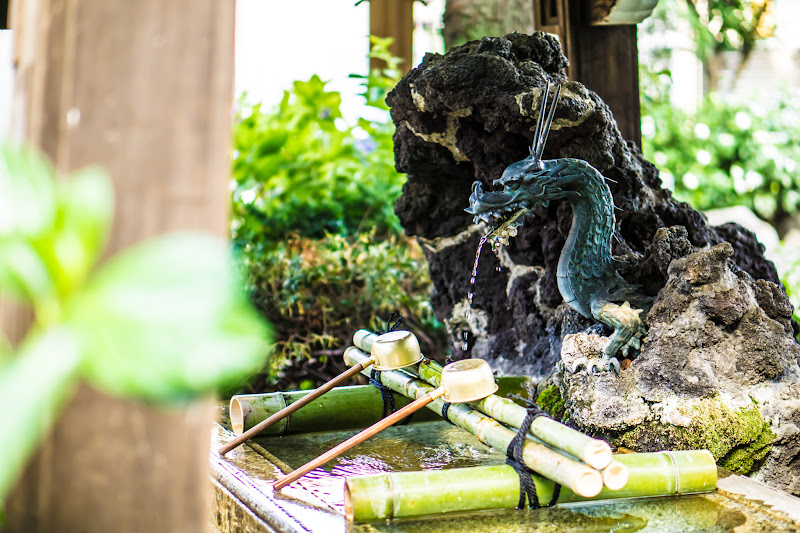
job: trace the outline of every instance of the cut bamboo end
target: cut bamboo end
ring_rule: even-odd
[[[355,517],[353,505],[353,500],[349,484],[345,482],[344,495],[345,517],[348,522],[353,522]]]
[[[581,459],[589,466],[598,470],[602,470],[608,466],[612,461],[612,451],[609,445],[602,441],[594,441],[585,445]]]
[[[354,334],[353,339],[353,344],[358,348],[368,353],[371,352],[372,346],[375,341],[378,337],[378,335],[368,330],[364,329],[360,329]]]
[[[244,422],[245,416],[244,409],[240,401],[235,397],[230,400],[229,411],[230,421],[234,434],[238,436],[242,434],[244,430]]]
[[[587,470],[576,477],[573,482],[571,488],[575,493],[587,498],[591,498],[597,496],[601,491],[604,484],[602,475],[598,472],[593,470]]]
[[[604,469],[602,471],[603,484],[609,489],[615,491],[624,488],[628,481],[629,476],[627,467],[618,461],[612,460],[610,464]]]

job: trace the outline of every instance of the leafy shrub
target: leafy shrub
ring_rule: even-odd
[[[271,320],[280,335],[269,366],[264,369],[264,375],[251,383],[251,389],[306,387],[329,378],[345,369],[339,355],[343,348],[351,344],[352,335],[357,329],[368,327],[375,331],[385,327],[385,320],[393,311],[405,316],[405,325],[418,335],[426,353],[436,350],[440,354],[444,344],[443,328],[434,317],[428,300],[431,286],[426,260],[416,242],[395,236],[378,243],[372,234],[363,233],[353,239],[332,235],[325,239],[315,240],[294,236],[285,238],[269,253],[258,256],[245,253],[245,266],[249,273],[249,285],[256,307]]]
[[[775,265],[780,275],[781,281],[794,308],[794,319],[800,323],[800,249],[795,245],[782,243],[774,252]]]
[[[385,96],[399,80],[398,60],[387,52],[391,40],[372,37],[371,56],[382,60],[385,66],[361,77],[366,104],[385,113],[385,121],[360,118],[356,126],[349,126],[340,115],[341,94],[326,90],[325,83],[316,76],[307,81],[297,81],[275,109],[266,111],[262,104],[243,109],[235,130],[234,190],[232,196],[232,235],[252,299],[263,315],[273,319],[277,332],[273,359],[246,387],[251,391],[312,387],[345,369],[340,356],[358,328],[382,329],[389,313],[399,312],[419,338],[426,353],[440,353],[444,345],[443,327],[433,317],[428,300],[431,288],[427,265],[415,241],[404,238],[393,208],[405,178],[395,171],[392,138],[395,129],[388,116]]]
[[[401,229],[393,210],[394,201],[399,196],[404,179],[394,168],[392,136],[394,129],[389,121],[379,122],[360,119],[357,126],[349,126],[342,117],[340,93],[326,90],[326,83],[314,74],[308,81],[296,81],[274,110],[265,110],[261,104],[242,108],[234,133],[235,158],[233,168],[234,179],[232,237],[238,245],[253,242],[268,246],[281,241],[286,234],[293,232],[306,237],[321,238],[326,234],[354,235],[362,231],[374,231],[378,237],[399,233]],[[365,95],[368,105],[385,109],[384,96],[399,78],[395,63],[385,50],[387,40],[375,39],[372,56],[388,58],[388,67],[381,70],[375,69],[364,78]]]
[[[790,217],[800,211],[800,174],[798,164],[800,155],[800,94],[787,94],[780,100],[768,106],[750,103],[746,105],[729,102],[712,93],[706,97],[695,113],[689,113],[672,105],[666,93],[671,82],[668,72],[650,73],[642,71],[642,141],[644,154],[660,168],[665,185],[673,189],[678,198],[702,210],[743,204],[774,226],[781,235],[785,233]]]

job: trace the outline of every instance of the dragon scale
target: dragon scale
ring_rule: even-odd
[[[559,289],[565,301],[568,305],[588,318],[592,317],[589,301],[593,292],[609,278],[615,276],[615,263],[611,255],[611,244],[615,222],[610,190],[597,172],[582,174],[587,178],[576,191],[580,196],[569,197],[573,209],[572,226],[561,253],[557,269],[557,280]],[[576,279],[579,274],[581,279]]]

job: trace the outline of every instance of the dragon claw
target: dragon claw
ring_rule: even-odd
[[[589,368],[589,360],[585,357],[580,357],[575,360],[572,365],[570,369],[569,368],[570,373],[576,373],[581,366]]]
[[[610,371],[613,367],[618,375],[620,372],[620,364],[616,357],[612,357],[608,358],[604,357],[603,359],[597,360],[593,360],[589,368],[589,370],[593,375],[601,371]]]
[[[582,367],[586,368],[587,372],[593,375],[603,372],[609,371],[613,368],[618,375],[620,371],[620,364],[617,358],[613,357],[609,358],[605,356],[599,359],[592,359],[591,361],[586,357],[580,357],[574,360],[569,368],[569,372],[574,374]]]

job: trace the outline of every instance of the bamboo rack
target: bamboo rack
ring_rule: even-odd
[[[335,388],[299,410],[260,432],[259,436],[272,436],[324,431],[331,431],[366,427],[381,419],[383,407],[380,391],[372,385],[355,385]],[[236,395],[231,398],[230,407],[230,416],[232,431],[238,436],[314,391],[292,391],[261,394]],[[395,407],[399,409],[410,403],[410,399],[400,393],[392,392]],[[435,415],[427,411],[423,411],[414,416],[412,421],[432,420],[436,419]]]
[[[515,508],[520,497],[519,477],[512,467],[505,465],[413,472],[402,472],[350,477],[345,482],[345,506],[347,519],[356,522],[365,522],[452,512]],[[626,466],[630,478],[624,489],[615,491],[605,488],[593,497],[583,497],[564,486],[560,492],[557,503],[606,500],[610,499],[654,497],[709,492],[716,489],[717,469],[712,455],[707,450],[624,454],[616,455],[615,460]],[[548,505],[553,495],[554,483],[544,477],[532,475],[540,505]]]
[[[526,439],[523,448],[523,461],[529,468],[585,497],[592,497],[597,495],[603,487],[602,475],[596,470],[530,439]],[[451,404],[448,415],[450,421],[476,435],[481,442],[505,452],[516,433],[492,418],[464,404]],[[386,386],[411,398],[419,398],[435,389],[431,385],[401,371],[389,371],[381,373],[381,380]],[[356,365],[369,356],[357,347],[350,347],[344,352],[345,364]],[[426,406],[437,413],[441,412],[443,401],[440,397]]]
[[[588,436],[548,417],[538,417],[532,423],[529,432],[542,441],[577,458],[593,468],[600,470],[607,468],[612,459],[611,447],[605,442]],[[496,395],[492,395],[472,404],[479,411],[509,426],[519,428],[527,414],[526,409],[510,400]],[[439,386],[442,367],[434,361],[428,360],[421,363],[418,370],[419,377],[434,386]],[[359,330],[354,336],[354,344],[362,350],[368,352],[377,335],[366,330]],[[613,471],[624,477],[623,469],[617,468]],[[611,483],[618,482],[618,478]]]

